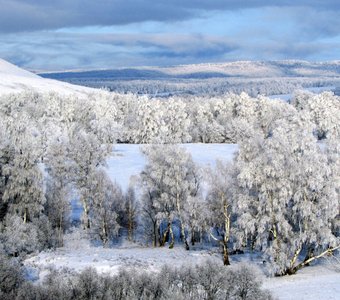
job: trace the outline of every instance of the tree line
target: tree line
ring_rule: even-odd
[[[70,198],[77,196],[82,203],[83,213],[81,225],[93,239],[99,239],[105,247],[124,233],[131,240],[139,238],[145,243],[173,248],[175,243],[181,243],[188,250],[198,243],[209,243],[221,246],[224,264],[228,265],[230,252],[254,250],[262,252],[274,275],[292,274],[318,258],[336,251],[339,247],[339,182],[340,100],[330,92],[317,95],[306,93],[297,94],[291,104],[262,97],[252,98],[245,94],[216,98],[170,99],[166,101],[128,95],[121,95],[102,92],[84,98],[27,92],[26,93],[1,97],[0,122],[0,251],[12,256],[17,256],[51,247],[63,246],[63,233],[69,228]],[[143,149],[147,162],[137,181],[124,193],[120,187],[109,179],[105,171],[105,160],[111,154],[113,143],[122,141],[144,143],[158,143]],[[239,150],[232,163],[217,162],[215,168],[203,172],[193,161],[189,153],[172,143],[189,141],[210,142],[235,142],[239,144]],[[209,187],[205,190],[201,189],[204,184]]]

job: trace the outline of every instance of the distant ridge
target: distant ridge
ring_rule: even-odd
[[[76,79],[85,79],[92,78],[128,80],[135,79],[191,79],[242,77],[252,78],[281,77],[297,77],[340,76],[340,61],[322,62],[313,62],[294,60],[286,60],[281,61],[240,61],[221,63],[211,63],[184,65],[161,67],[146,67],[124,68],[109,69],[87,70],[82,71],[78,70],[74,71],[40,73],[41,76],[48,78],[60,79],[64,80],[69,78]]]
[[[159,67],[144,67],[75,71],[40,74],[46,78],[52,78],[71,83],[92,87],[102,88],[119,93],[132,93],[164,98],[176,95],[183,97],[197,95],[215,96],[230,93],[238,94],[245,92],[252,96],[263,95],[269,96],[274,95],[284,95],[291,94],[300,89],[334,90],[340,86],[340,61],[322,62],[313,62],[294,60],[284,61],[240,61],[220,63],[210,63],[186,65]]]

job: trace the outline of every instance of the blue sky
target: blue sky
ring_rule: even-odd
[[[161,66],[166,65],[243,60],[268,60],[299,59],[315,61],[340,60],[340,0],[283,0],[279,1],[259,0],[240,1],[234,0],[84,0],[0,0],[0,57],[26,68],[36,70],[91,69],[155,65]]]

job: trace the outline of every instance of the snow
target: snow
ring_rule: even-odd
[[[195,264],[203,260],[210,258],[220,260],[219,254],[210,250],[206,250],[186,251],[181,245],[177,245],[174,249],[169,249],[165,247],[160,248],[144,247],[131,242],[126,242],[121,245],[117,245],[113,248],[104,248],[100,246],[95,246],[86,238],[86,234],[80,229],[77,229],[65,237],[65,246],[54,251],[45,251],[29,258],[25,262],[25,266],[36,269],[43,275],[50,267],[59,269],[66,267],[76,271],[80,271],[90,266],[96,269],[99,273],[116,274],[121,267],[131,267],[140,268],[147,271],[159,271],[164,264],[168,264],[172,266],[181,266],[184,261],[191,264]]]
[[[267,278],[264,282],[264,288],[269,289],[279,300],[294,300],[298,299],[301,300],[324,299],[322,300],[331,299],[340,299],[340,271],[338,263],[332,260],[327,263],[322,263],[302,269],[297,274],[290,276],[271,278]]]
[[[39,76],[28,71],[22,69],[0,58],[0,95],[22,92],[26,90],[34,90],[40,92],[55,92],[66,95],[71,94],[79,94],[77,95],[93,93],[97,90],[88,88],[54,80],[50,79],[46,79]]]
[[[222,265],[222,259],[220,251],[217,247],[206,249],[197,249],[186,251],[182,245],[177,245],[173,250],[166,247],[158,248],[146,247],[130,242],[125,242],[122,244],[116,245],[112,248],[105,248],[91,244],[83,230],[79,229],[75,229],[72,233],[65,235],[65,246],[54,251],[45,251],[32,256],[25,260],[25,266],[35,274],[39,274],[39,280],[42,280],[44,276],[52,268],[60,269],[65,267],[76,271],[81,271],[90,266],[94,268],[100,273],[111,274],[117,274],[120,268],[136,268],[144,271],[155,272],[160,271],[163,265],[167,264],[173,267],[180,267],[184,264],[189,265],[197,264],[208,259],[214,260]],[[280,300],[290,300],[339,299],[340,291],[340,264],[334,260],[329,260],[300,270],[296,275],[280,277],[266,277],[262,272],[263,287],[271,291],[276,298]],[[261,257],[256,254],[231,255],[231,264],[246,263],[253,266],[261,272],[263,268]]]

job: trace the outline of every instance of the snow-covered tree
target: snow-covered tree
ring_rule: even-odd
[[[67,146],[68,146],[68,141],[62,139],[58,142],[56,142],[49,147],[49,151],[47,155],[46,169],[47,173],[46,193],[45,213],[48,217],[53,227],[57,232],[59,246],[63,246],[63,234],[68,225],[70,210],[71,210],[70,203],[71,184],[73,179],[72,174],[72,163],[69,158]]]
[[[274,273],[279,275],[294,273],[299,269],[317,258],[339,247],[339,238],[333,234],[331,225],[338,214],[339,200],[338,189],[334,179],[334,174],[328,162],[327,155],[313,136],[312,124],[295,116],[291,119],[277,121],[271,135],[265,138],[261,134],[242,143],[236,161],[236,166],[238,170],[236,174],[239,187],[236,203],[237,223],[239,246],[250,243],[267,254],[274,268]],[[300,261],[302,252],[308,252],[307,256]]]
[[[91,174],[90,187],[90,192],[92,200],[91,207],[91,214],[90,212],[92,226],[91,231],[97,236],[98,236],[105,246],[114,236],[117,236],[120,225],[118,222],[118,212],[122,209],[123,201],[123,195],[120,187],[115,183],[111,182],[104,170],[99,170],[95,173]]]
[[[130,185],[123,198],[123,204],[121,220],[122,226],[127,227],[128,239],[130,241],[134,240],[133,239],[137,224],[137,218],[139,210],[139,205],[138,205],[134,187]]]
[[[219,242],[223,250],[223,259],[224,265],[230,265],[229,256],[228,244],[230,240],[232,221],[233,191],[232,165],[217,161],[215,169],[211,170],[208,174],[209,190],[207,198],[207,206],[210,213],[209,216],[210,225],[212,228],[210,235],[215,241]]]
[[[190,119],[186,111],[186,105],[183,101],[176,99],[170,99],[165,102],[161,102],[161,108],[163,112],[162,116],[163,120],[164,128],[161,128],[161,138],[160,142],[165,143],[185,143],[190,141],[191,137],[189,134]]]
[[[16,213],[22,217],[24,224],[39,215],[42,210],[45,199],[43,191],[43,177],[41,168],[38,164],[41,156],[40,154],[39,143],[35,138],[31,131],[29,124],[18,121],[14,132],[15,136],[14,141],[11,140],[14,146],[14,150],[13,159],[3,167],[3,174],[8,177],[2,200],[8,203],[12,212]]]
[[[315,133],[320,140],[327,137],[331,138],[335,136],[340,135],[340,97],[335,95],[331,92],[325,92],[318,94],[314,94],[307,92],[300,92],[295,94],[292,103],[297,109],[309,115],[312,121],[315,125]]]
[[[141,174],[141,180],[146,192],[156,202],[155,204],[158,208],[158,218],[165,221],[168,225],[162,234],[162,246],[164,243],[168,232],[171,237],[171,242],[170,247],[173,247],[175,240],[172,227],[175,219],[179,220],[180,224],[181,238],[185,244],[186,248],[189,249],[189,245],[187,241],[186,229],[186,225],[184,221],[186,205],[189,197],[194,197],[198,194],[200,185],[200,176],[198,170],[193,161],[190,154],[183,149],[172,145],[165,145],[161,146],[154,146],[145,148],[143,152],[146,156],[147,160],[147,164]]]
[[[74,168],[73,173],[77,188],[79,192],[81,201],[83,205],[83,219],[82,219],[84,228],[90,228],[90,221],[89,214],[92,203],[91,186],[91,178],[93,178],[99,167],[105,164],[105,158],[110,152],[110,148],[106,145],[101,144],[97,137],[93,133],[89,133],[81,129],[77,131],[78,128],[74,128],[70,140],[70,157],[73,162]]]
[[[207,209],[206,202],[204,198],[203,198],[201,194],[197,194],[195,197],[189,196],[184,211],[185,215],[184,220],[187,225],[190,239],[191,245],[194,246],[196,242],[201,242],[208,228],[207,220],[208,220],[210,213]]]

